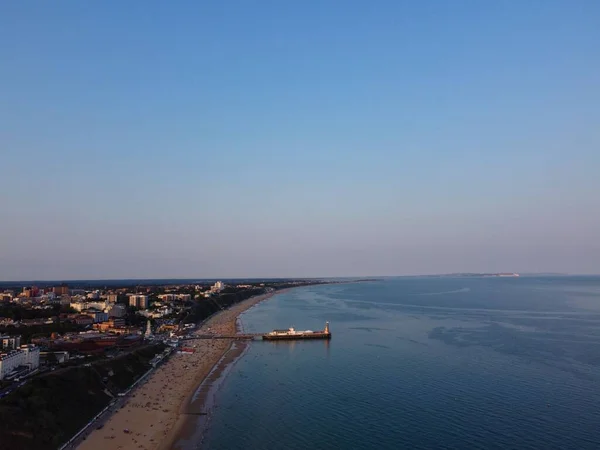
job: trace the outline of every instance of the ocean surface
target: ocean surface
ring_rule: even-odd
[[[277,296],[247,311],[242,317],[245,332],[267,332],[275,328],[322,329],[328,319],[333,334],[332,341],[253,342],[228,373],[215,397],[215,406],[201,448],[210,449],[466,449],[600,449],[600,277],[447,278],[415,277],[352,284],[319,286],[296,289]]]

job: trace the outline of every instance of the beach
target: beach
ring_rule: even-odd
[[[194,348],[194,353],[175,353],[149,376],[147,380],[133,391],[122,405],[118,404],[107,419],[103,419],[101,429],[96,424],[77,448],[82,450],[129,449],[162,450],[184,448],[186,440],[198,433],[196,426],[206,422],[208,413],[207,396],[213,382],[219,379],[224,369],[243,352],[246,344],[238,342],[232,346],[233,340],[227,339],[201,339],[192,341],[186,347]],[[274,292],[250,298],[214,315],[203,323],[195,332],[201,334],[209,332],[217,334],[233,334],[237,332],[236,321],[241,313],[260,302],[277,294]]]

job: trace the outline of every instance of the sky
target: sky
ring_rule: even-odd
[[[26,1],[0,2],[0,280],[55,279],[374,276],[466,272],[539,272],[600,273],[600,3],[594,0],[420,1],[173,1]]]

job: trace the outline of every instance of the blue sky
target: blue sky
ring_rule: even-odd
[[[0,254],[0,279],[399,275],[469,271],[496,271],[600,273],[600,3],[593,1],[429,1],[177,2],[108,0],[100,2],[3,2],[0,6]]]

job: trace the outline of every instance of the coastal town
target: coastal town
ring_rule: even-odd
[[[172,284],[138,283],[134,285],[70,283],[2,286],[0,295],[0,448],[103,448],[109,438],[119,448],[155,448],[169,436],[179,418],[179,411],[189,393],[210,371],[231,346],[232,340],[189,340],[195,335],[213,333],[233,335],[237,332],[236,319],[240,312],[285,288],[322,283],[317,280],[211,280],[201,282]],[[146,401],[144,421],[155,420],[155,432],[143,445],[144,437],[134,435],[135,420],[126,428],[104,427],[104,422],[116,414],[125,414],[133,406],[130,396],[136,394],[154,401]],[[78,390],[83,407],[74,412],[68,408]],[[28,408],[38,408],[34,420],[26,414]],[[95,445],[92,430],[97,435],[106,433]]]

